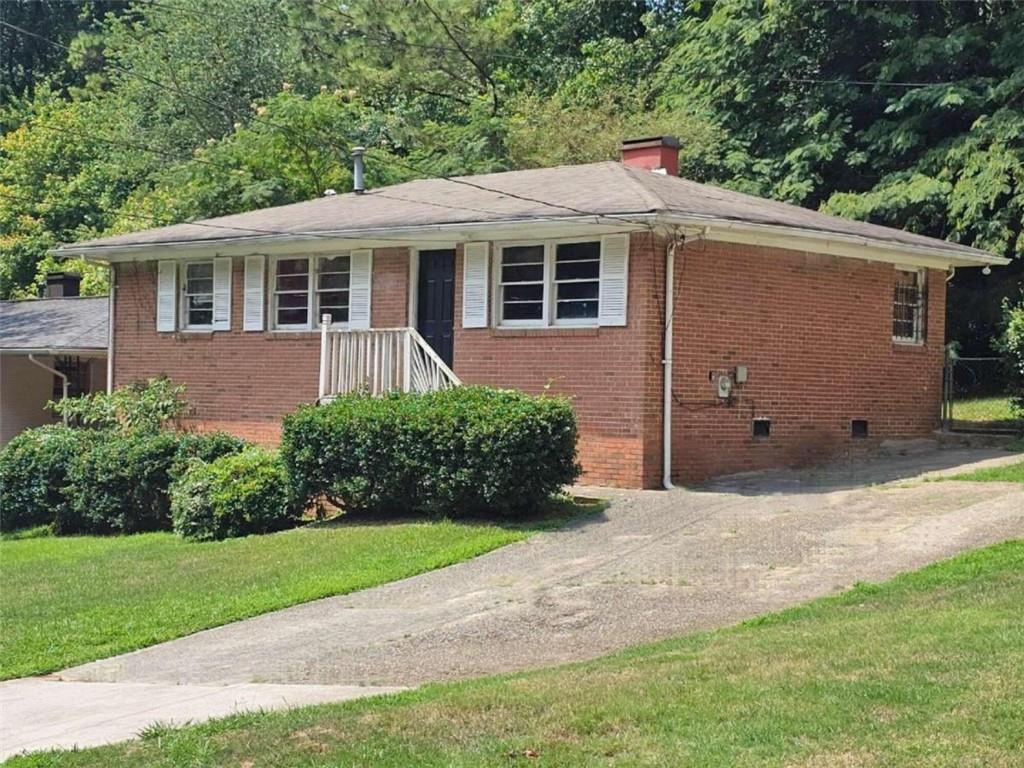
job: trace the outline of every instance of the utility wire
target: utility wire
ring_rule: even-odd
[[[431,177],[418,167],[389,156],[383,159],[378,155],[373,155],[394,166],[403,168],[419,175],[459,184],[497,195],[568,211],[578,215],[599,217],[614,220],[619,220],[632,225],[636,222],[612,215],[586,210],[563,204],[492,188],[461,178],[442,175],[436,175]],[[237,113],[232,113],[210,99],[189,93],[175,86],[171,86],[112,62],[107,62],[109,66],[132,77],[136,77],[157,87],[174,93],[185,98],[191,98],[213,106],[229,117],[240,117]],[[0,26],[4,26],[59,48],[70,51],[69,47],[58,42],[24,29],[5,21],[0,20]],[[301,139],[309,139],[313,137],[301,135],[289,126],[282,125],[253,114],[251,119]],[[328,147],[347,155],[349,150],[337,144],[327,137]],[[315,141],[323,146],[322,142]]]
[[[134,77],[176,95],[203,103],[217,110],[225,117],[234,118],[242,117],[237,113],[233,113],[223,105],[209,98],[182,90],[176,86],[165,83],[134,71],[114,62],[107,61],[105,65],[128,76]],[[18,32],[68,52],[73,52],[70,47],[59,42],[45,37],[0,19],[0,26],[4,26]],[[254,121],[268,125],[289,135],[300,140],[308,138],[290,126],[276,123],[257,114],[245,116]],[[340,147],[331,141],[330,147],[343,153],[343,157],[348,150]]]
[[[216,230],[229,230],[243,232],[253,235],[270,235],[294,237],[302,237],[335,240],[366,240],[375,238],[369,238],[364,235],[337,235],[323,232],[274,230],[269,229],[246,227],[240,227],[224,224],[210,224],[199,221],[183,221],[163,220],[154,216],[124,212],[118,212],[115,217],[122,217],[149,222],[160,227],[170,226],[178,224],[200,227]],[[39,201],[29,197],[15,194],[0,190],[0,197],[23,202],[38,206],[43,204]],[[423,244],[422,238],[409,238],[393,237],[389,235],[386,239],[392,241],[415,243]]]

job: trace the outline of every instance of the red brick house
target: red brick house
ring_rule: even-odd
[[[414,328],[432,351],[433,371],[461,381],[572,395],[581,426],[580,457],[589,483],[652,487],[724,473],[812,461],[893,439],[927,436],[939,425],[946,279],[952,269],[1006,263],[983,251],[880,226],[855,222],[678,178],[675,141],[668,137],[624,143],[622,161],[445,179],[430,179],[64,246],[58,252],[108,262],[112,268],[113,386],[161,373],[187,385],[196,423],[269,443],[277,439],[281,417],[298,405],[344,389],[354,370],[362,386],[402,387],[402,372],[377,370],[375,354],[392,355],[403,339],[380,329]],[[320,332],[324,314],[332,319],[329,333]]]

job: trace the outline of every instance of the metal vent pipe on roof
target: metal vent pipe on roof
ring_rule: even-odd
[[[357,146],[352,149],[353,166],[353,190],[355,194],[361,194],[365,191],[364,182],[364,158],[365,148],[361,146]]]

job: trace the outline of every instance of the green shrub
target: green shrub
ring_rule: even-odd
[[[1015,416],[1024,418],[1024,299],[1015,305],[1004,299],[1003,308],[1004,331],[995,346],[1005,355],[1005,366],[1008,374],[1012,412]]]
[[[151,433],[106,433],[103,440],[98,440],[71,465],[68,490],[72,510],[80,523],[80,529],[74,532],[102,534],[165,530],[171,527],[168,490],[178,457],[179,439],[173,432]]]
[[[47,404],[53,411],[64,417],[73,425],[101,429],[116,429],[126,432],[146,431],[153,432],[184,415],[188,408],[184,385],[173,385],[168,378],[159,377],[117,388],[112,393],[98,392]]]
[[[224,455],[239,453],[247,443],[226,433],[188,434],[165,432],[76,429],[63,426],[49,426],[23,431],[0,451],[0,531],[35,525],[50,524],[56,534],[91,533],[124,533],[171,528],[168,486],[194,460],[212,461]]]
[[[287,477],[277,456],[254,445],[240,452],[223,456],[211,462],[194,459],[183,474],[171,487],[171,506],[174,530],[187,539],[206,540],[266,533],[291,527],[297,519],[288,512]]]
[[[95,440],[100,434],[71,429],[62,425],[54,425],[27,430],[13,438],[0,452],[0,530],[7,531],[36,525],[53,524],[56,532],[76,527],[67,493],[68,475],[72,464],[78,456],[88,452],[89,444]]]
[[[303,406],[285,418],[281,449],[296,509],[326,499],[350,511],[396,511],[453,516],[484,513],[511,515],[532,511],[563,485],[573,482],[580,472],[575,457],[577,430],[573,412],[567,399],[529,396],[519,392],[476,387],[464,387],[422,395],[394,394],[379,399],[358,395],[342,397],[325,406]]]
[[[248,445],[246,441],[233,435],[223,432],[210,432],[208,433],[179,433],[177,454],[172,471],[172,479],[181,475],[186,469],[191,460],[196,459],[206,462],[211,462],[223,456],[239,453]]]

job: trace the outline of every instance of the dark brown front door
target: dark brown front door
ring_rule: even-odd
[[[451,249],[419,251],[419,267],[417,313],[417,330],[450,368],[453,364],[454,290],[455,252]]]

